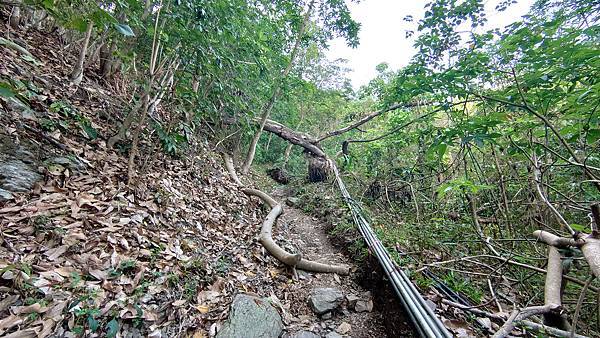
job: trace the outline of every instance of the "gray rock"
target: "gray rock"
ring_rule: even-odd
[[[354,295],[347,295],[346,298],[348,302],[349,307],[353,308],[360,299],[358,296]]]
[[[67,157],[54,157],[47,160],[48,164],[56,164],[61,165],[72,170],[79,171],[84,170],[88,167],[85,163],[78,159],[74,157],[73,158]]]
[[[340,290],[333,288],[317,288],[312,290],[308,300],[310,306],[313,311],[318,314],[323,314],[327,312],[331,311],[335,309],[342,303],[344,299],[344,295]]]
[[[7,107],[11,110],[21,115],[22,118],[30,120],[35,121],[38,119],[34,110],[20,100],[16,98],[11,98],[6,101],[6,103]]]
[[[326,320],[328,320],[332,318],[332,313],[330,312],[328,312],[324,314],[321,317],[321,319]]]
[[[356,312],[372,312],[373,308],[373,302],[372,300],[364,301],[361,300],[356,302],[355,308],[354,308]]]
[[[278,312],[267,300],[244,294],[238,294],[233,300],[229,317],[219,332],[217,333],[216,338],[275,338],[279,337],[283,329],[283,324],[280,316]]]
[[[298,199],[300,198],[292,197],[288,197],[286,200],[286,204],[289,206],[294,206],[298,204],[300,200]]]
[[[335,332],[330,332],[324,337],[327,338],[343,338],[343,336]]]
[[[14,197],[11,192],[8,191],[1,188],[0,189],[0,202],[9,201],[7,200],[12,200]]]
[[[13,192],[25,192],[30,190],[36,182],[42,179],[42,176],[27,164],[20,160],[7,160],[9,161],[0,162],[0,188]]]
[[[289,338],[321,338],[321,336],[314,333],[310,331],[302,330],[304,331],[299,331],[289,336]]]

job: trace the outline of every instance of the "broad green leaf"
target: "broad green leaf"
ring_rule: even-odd
[[[91,331],[94,332],[98,330],[99,324],[98,320],[95,319],[92,315],[88,315],[87,319],[88,325]]]
[[[7,98],[11,98],[15,97],[15,94],[12,89],[12,86],[9,84],[5,82],[0,82],[0,97]]]
[[[116,337],[119,331],[119,325],[116,319],[114,317],[112,320],[107,323],[107,329],[106,336],[110,338]]]
[[[131,36],[131,37],[135,36],[135,34],[129,25],[125,24],[117,23],[116,22],[115,27],[119,33],[123,34],[125,36]]]

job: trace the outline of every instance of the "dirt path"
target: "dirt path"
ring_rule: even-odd
[[[371,291],[364,288],[359,284],[360,275],[357,271],[358,267],[336,247],[330,241],[327,234],[327,225],[315,218],[308,215],[292,206],[285,206],[285,213],[278,219],[277,232],[289,243],[293,243],[297,250],[303,253],[303,257],[325,263],[345,264],[351,267],[351,276],[340,276],[332,274],[316,274],[299,271],[300,282],[290,285],[289,300],[292,305],[289,310],[291,315],[298,320],[287,326],[288,332],[293,332],[301,330],[309,330],[324,337],[329,333],[338,329],[343,322],[350,324],[351,330],[345,337],[388,337],[385,322],[386,311],[384,302],[378,304]],[[307,299],[312,289],[321,287],[332,287],[341,290],[345,296],[354,296],[363,301],[373,301],[372,311],[357,312],[352,308],[345,305],[329,319],[320,318],[312,312],[308,305]],[[283,202],[289,197],[285,188],[280,187],[271,193],[276,200]]]

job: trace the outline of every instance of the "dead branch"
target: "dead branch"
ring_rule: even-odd
[[[544,302],[546,306],[556,306],[560,307],[562,305],[563,283],[563,267],[561,254],[555,246],[549,246],[548,255],[547,271],[545,283],[544,296]],[[552,311],[544,312],[544,324],[568,331],[570,326],[565,315],[559,312]]]
[[[546,231],[541,230],[537,230],[533,233],[536,239],[548,245],[553,246],[559,248],[566,248],[572,246],[576,246],[578,247],[584,244],[582,241],[579,241],[572,238],[568,238],[560,237]]]
[[[593,280],[595,276],[590,276],[586,282],[586,284],[583,288],[578,299],[575,312],[573,318],[573,322],[570,334],[570,337],[574,337],[576,329],[578,320],[579,320],[580,310],[581,310],[587,289]]]
[[[533,168],[533,179],[536,189],[538,196],[548,207],[553,213],[561,225],[565,227],[569,232],[572,236],[575,232],[564,218],[556,208],[550,202],[545,195],[541,187],[540,174],[540,170],[537,159],[534,152],[532,157],[532,161],[534,165]]]
[[[515,325],[523,326],[542,333],[546,333],[553,336],[560,337],[570,337],[570,332],[558,329],[534,322],[527,320],[522,320]],[[443,298],[442,303],[462,310],[470,312],[478,316],[486,317],[499,322],[504,322],[507,318],[498,314],[494,314],[480,309],[475,307],[466,306]],[[577,338],[587,338],[589,337],[580,334],[576,334],[572,337]]]
[[[512,331],[515,327],[517,323],[532,316],[536,315],[545,314],[558,311],[560,309],[560,305],[554,304],[548,304],[543,306],[536,306],[528,307],[520,310],[514,310],[508,319],[504,324],[493,336],[493,338],[503,338],[508,336]]]
[[[428,105],[432,103],[411,103],[407,104],[403,103],[401,104],[395,104],[381,110],[372,112],[366,115],[362,118],[355,122],[350,125],[340,129],[329,132],[317,139],[317,143],[322,141],[328,138],[339,135],[354,129],[368,122],[376,117],[385,113],[391,111],[403,108],[410,108],[418,106]]]

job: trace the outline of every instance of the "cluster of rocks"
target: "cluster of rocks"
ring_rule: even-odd
[[[342,338],[351,336],[352,325],[344,321],[337,325],[332,319],[334,315],[347,315],[349,311],[364,312],[369,312],[373,310],[373,301],[368,293],[362,298],[355,295],[345,295],[337,288],[316,288],[311,291],[308,300],[308,304],[312,310],[322,321],[320,325],[326,335],[321,335],[311,331],[304,330],[291,333],[287,332],[282,335],[284,327],[281,316],[276,308],[272,305],[268,299],[260,298],[246,294],[238,294],[233,301],[229,317],[217,334],[216,338],[236,338],[240,337],[273,338],[281,337],[286,338]]]

